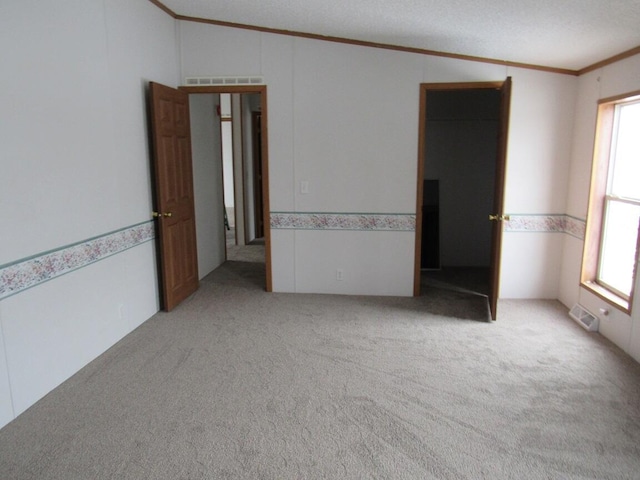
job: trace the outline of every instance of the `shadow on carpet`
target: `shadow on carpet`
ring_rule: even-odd
[[[266,268],[264,263],[241,261],[234,261],[228,260],[219,267],[203,279],[203,282],[219,283],[247,288],[256,288],[261,290],[265,290],[266,278]]]
[[[404,297],[350,296],[344,298],[340,295],[341,300],[347,303],[354,302],[368,305],[379,310],[384,310],[391,307],[397,309],[409,311],[427,316],[435,316],[482,322],[490,321],[487,298],[485,295],[453,286],[447,283],[432,281],[423,281],[421,297]],[[239,287],[250,290],[265,291],[266,268],[264,263],[241,261],[227,261],[204,278],[201,282],[222,285],[229,287]]]
[[[476,293],[437,287],[433,286],[423,286],[421,295],[419,302],[425,313],[446,317],[484,322],[490,321],[490,316],[487,297]]]
[[[421,277],[421,299],[427,312],[436,315],[486,322],[491,321],[488,300],[485,288],[485,281],[475,278],[484,273],[484,269],[450,269],[439,272],[423,273]],[[477,270],[481,273],[473,272]]]

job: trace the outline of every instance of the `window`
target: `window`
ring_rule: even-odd
[[[601,101],[599,107],[590,198],[582,276],[582,284],[604,299],[628,312],[630,307],[638,257],[640,218],[640,95],[636,94],[620,98]]]

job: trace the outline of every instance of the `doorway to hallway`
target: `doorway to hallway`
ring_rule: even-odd
[[[209,143],[209,138],[214,137],[215,147],[207,148],[206,157],[202,161],[208,168],[212,165],[217,165],[217,171],[205,176],[209,186],[203,185],[203,201],[199,202],[196,195],[196,210],[212,223],[212,234],[202,242],[206,251],[222,248],[222,259],[212,260],[210,271],[225,261],[251,261],[263,264],[265,290],[271,291],[270,233],[269,222],[266,85],[251,86],[181,87],[190,97],[192,104],[206,103],[209,113],[206,119],[203,144]],[[205,197],[212,186],[211,182],[219,182],[217,200]],[[261,129],[256,133],[254,126],[254,114],[260,112]],[[260,220],[261,232],[256,227],[256,218]],[[254,174],[258,163],[259,175]],[[260,197],[258,202],[255,197],[257,191]],[[256,204],[261,209],[256,212]]]

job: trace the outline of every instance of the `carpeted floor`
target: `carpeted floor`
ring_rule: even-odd
[[[227,260],[232,261],[236,261],[258,263],[265,263],[265,249],[264,238],[255,239],[247,245],[237,245],[236,242],[235,229],[232,228],[226,232],[226,246]]]
[[[0,479],[601,479],[636,479],[640,477],[640,366],[601,336],[587,333],[570,320],[565,307],[554,301],[500,301],[500,321],[491,324],[486,318],[468,297],[482,297],[430,286],[430,294],[419,298],[373,297],[264,293],[264,265],[232,260],[205,278],[199,291],[172,313],[159,313],[0,431]]]
[[[443,267],[438,270],[423,270],[421,273],[421,281],[423,287],[427,286],[445,289],[451,289],[471,294],[488,296],[489,292],[489,267]],[[424,287],[422,293],[425,294]]]

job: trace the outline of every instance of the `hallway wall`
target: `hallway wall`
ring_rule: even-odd
[[[220,120],[216,113],[219,102],[219,95],[209,94],[191,94],[189,98],[192,152],[194,187],[194,202],[196,222],[198,265],[199,278],[202,279],[225,261],[224,199],[223,194],[222,148],[221,139]]]

